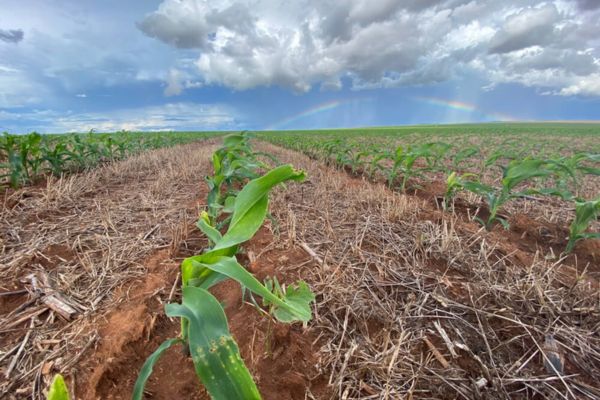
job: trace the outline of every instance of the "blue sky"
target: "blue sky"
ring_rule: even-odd
[[[491,121],[496,120],[600,120],[600,1],[592,0],[479,0],[294,0],[200,0],[66,1],[0,0],[0,132],[43,132],[139,130],[293,129]]]

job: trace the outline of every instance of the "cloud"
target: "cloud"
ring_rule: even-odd
[[[577,93],[572,88],[578,82],[594,82],[600,70],[599,30],[594,9],[598,2],[589,0],[512,0],[503,2],[458,0],[394,0],[368,1],[304,0],[283,4],[276,0],[164,0],[157,9],[138,22],[138,28],[147,35],[175,47],[197,52],[196,70],[205,84],[221,85],[237,90],[274,86],[289,88],[297,92],[305,92],[316,86],[326,89],[339,88],[339,82],[350,82],[354,89],[430,84],[475,76],[494,85],[511,82],[564,94]],[[169,75],[165,95],[181,94],[181,80]],[[521,51],[528,52],[522,61],[513,56]],[[577,92],[592,95],[600,95],[599,90]]]
[[[182,73],[176,69],[171,69],[168,76],[166,81],[167,85],[164,91],[165,96],[173,96],[181,94],[184,88],[183,84],[181,83],[182,77]]]
[[[180,95],[186,89],[199,88],[204,86],[202,82],[196,81],[193,80],[188,72],[179,70],[174,68],[171,68],[168,73],[165,81],[166,85],[163,94],[168,97]]]
[[[597,0],[575,0],[580,9],[585,10],[594,10],[600,8],[600,2]]]
[[[489,49],[491,53],[506,53],[522,49],[536,45],[544,45],[552,42],[554,34],[555,24],[561,19],[555,4],[549,4],[539,8],[528,8],[507,17],[500,31],[492,38]]]
[[[123,109],[105,112],[78,113],[57,111],[48,109],[42,110],[0,111],[0,131],[7,131],[20,133],[33,130],[43,133],[70,132],[86,132],[91,129],[102,132],[109,132],[121,130],[140,131],[185,130],[198,130],[237,129],[241,127],[236,111],[226,105],[212,104],[182,103],[171,103],[163,105]]]
[[[24,36],[24,34],[23,30],[18,29],[14,30],[8,30],[0,29],[0,41],[2,41],[10,43],[17,43],[23,40]]]
[[[34,79],[24,70],[5,65],[0,65],[0,99],[0,108],[7,108],[28,106],[40,102],[45,98],[49,98],[50,94],[48,88]]]

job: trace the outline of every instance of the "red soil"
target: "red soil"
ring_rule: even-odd
[[[136,282],[128,289],[130,300],[111,312],[100,326],[101,341],[97,349],[89,354],[77,384],[79,395],[86,399],[128,399],[141,366],[147,357],[165,340],[179,335],[179,323],[164,316],[163,306],[159,303],[165,302],[179,267],[173,262],[161,263],[169,255],[164,252],[160,252],[148,261],[148,274],[140,287]],[[298,400],[304,399],[307,388],[318,398],[327,398],[327,380],[319,374],[314,332],[297,324],[291,326],[272,322],[252,306],[242,302],[240,287],[235,281],[226,281],[210,290],[224,305],[232,333],[239,345],[242,356],[256,381],[264,399]],[[191,360],[183,354],[182,349],[177,347],[169,350],[157,364],[147,386],[147,391],[153,399],[209,399],[196,377]],[[253,271],[259,279],[275,275],[283,283],[291,283],[295,274],[286,272],[286,267],[305,263],[310,258],[298,248],[266,250],[252,265]],[[259,233],[245,248],[259,255],[274,238],[264,226]]]

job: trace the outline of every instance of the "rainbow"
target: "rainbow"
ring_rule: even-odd
[[[411,99],[428,104],[461,111],[480,114],[489,120],[496,121],[515,121],[519,119],[509,115],[495,112],[490,113],[480,109],[476,105],[459,101],[455,101],[434,97],[414,96]]]
[[[358,98],[339,100],[333,100],[319,104],[275,122],[265,127],[265,130],[275,130],[284,128],[290,124],[304,118],[312,116],[335,109],[343,105],[372,100],[372,98],[366,97],[364,98]]]

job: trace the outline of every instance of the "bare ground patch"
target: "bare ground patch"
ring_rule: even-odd
[[[573,260],[547,258],[543,246],[531,248],[517,246],[513,239],[499,231],[485,232],[478,224],[438,210],[426,199],[392,192],[380,184],[373,184],[332,170],[300,154],[265,144],[259,148],[308,171],[309,181],[279,194],[272,205],[278,220],[291,221],[296,240],[307,243],[324,261],[324,265],[310,270],[310,284],[319,293],[316,319],[312,328],[321,332],[323,343],[320,353],[336,398],[354,399],[405,398],[553,398],[600,398],[600,389],[595,377],[600,376],[600,292],[596,276],[586,273],[586,265],[572,264]],[[565,361],[560,377],[545,365],[554,351]]]
[[[137,285],[157,290],[171,283],[159,279],[149,282],[153,275],[148,273],[152,255],[170,253],[185,237],[190,220],[194,221],[202,186],[202,176],[208,172],[210,156],[214,146],[210,141],[151,151],[86,173],[56,179],[50,178],[47,184],[5,193],[0,214],[0,293],[15,292],[0,296],[0,372],[0,397],[15,398],[41,398],[51,376],[59,371],[67,376],[72,387],[77,388],[75,381],[83,371],[78,369],[89,353],[104,345],[111,338],[99,329],[102,317],[108,310],[130,303],[129,291]],[[31,287],[29,277],[30,273],[47,277],[53,291],[64,297],[78,313],[68,322],[48,307]]]

